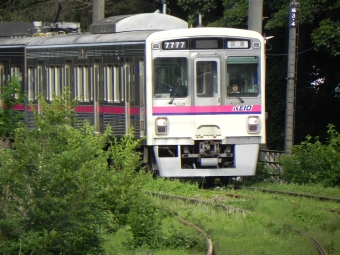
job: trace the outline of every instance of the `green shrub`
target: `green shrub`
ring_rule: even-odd
[[[101,136],[96,136],[92,127],[85,123],[81,129],[75,129],[64,123],[65,118],[61,118],[62,121],[56,121],[46,110],[45,115],[40,115],[36,118],[37,124],[37,129],[29,129],[25,127],[17,128],[14,132],[14,150],[4,149],[0,150],[0,189],[2,202],[0,216],[0,254],[97,254],[101,252],[101,243],[99,229],[104,220],[101,203],[96,198],[98,186],[92,183],[98,183],[98,176],[103,172],[107,172],[107,156],[104,150],[109,136],[109,130]],[[60,109],[60,101],[56,100],[46,107]],[[44,102],[40,102],[43,107]]]
[[[23,116],[23,114],[13,109],[17,104],[23,104],[26,96],[23,92],[22,94],[21,84],[20,84],[17,76],[14,76],[6,85],[0,88],[0,137],[4,138],[8,138],[12,135],[13,131],[17,126],[18,122]]]
[[[102,238],[103,234],[118,230],[120,227],[131,224],[136,245],[144,245],[147,238],[156,234],[153,223],[157,221],[157,212],[141,190],[145,176],[144,171],[136,172],[140,162],[140,155],[134,152],[140,142],[134,139],[131,133],[124,137],[118,142],[115,138],[108,150],[111,138],[111,130],[109,126],[104,133],[96,136],[94,128],[85,121],[81,127],[76,129],[70,126],[76,102],[69,99],[69,91],[65,91],[61,97],[55,97],[49,105],[40,97],[39,102],[42,113],[35,113],[37,129],[30,129],[24,126],[14,129],[14,140],[13,149],[0,149],[0,195],[1,199],[0,216],[0,254],[102,254]],[[111,158],[114,163],[113,167],[109,167],[107,162]],[[137,213],[142,209],[146,212],[142,216]],[[140,231],[142,222],[146,226]]]
[[[301,143],[300,145],[296,145],[292,147],[293,155],[283,155],[279,162],[283,168],[283,179],[286,181],[300,184],[313,183],[320,183],[326,186],[332,186],[339,184],[340,178],[340,134],[335,130],[333,125],[329,124],[328,127],[328,138],[326,144],[321,143],[318,138],[312,139],[311,135],[306,137],[306,141]]]

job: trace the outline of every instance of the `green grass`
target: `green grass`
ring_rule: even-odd
[[[163,200],[156,197],[153,199],[163,207],[167,207],[192,223],[200,226],[209,233],[214,243],[216,254],[273,254],[277,255],[284,254],[318,254],[309,236],[313,236],[327,250],[329,255],[340,254],[340,222],[339,215],[329,210],[340,210],[340,204],[328,201],[321,201],[305,198],[263,193],[258,191],[242,189],[238,190],[228,189],[211,190],[207,191],[199,189],[198,186],[181,182],[162,179],[158,179],[146,186],[148,191],[172,194],[208,200],[251,211],[244,214],[230,213],[204,205],[194,205],[187,202],[172,200]],[[314,194],[322,196],[340,197],[338,188],[324,188],[318,185],[264,185],[257,185],[257,187],[272,189],[278,189],[303,193]],[[307,234],[300,234],[296,230],[303,230]]]
[[[206,243],[205,236],[198,232],[193,228],[182,223],[175,217],[166,217],[162,222],[162,243],[159,244],[159,249],[155,250],[155,249],[152,250],[147,247],[142,247],[138,249],[130,249],[128,245],[129,241],[132,237],[129,227],[123,228],[115,233],[105,235],[105,241],[104,246],[105,254],[126,255],[165,255],[169,254],[188,255],[202,255],[206,253]],[[166,212],[168,209],[159,204]]]
[[[216,210],[206,206],[189,204],[181,201],[164,201],[159,201],[163,206],[171,204],[171,208],[178,213],[180,217],[187,219],[193,223],[202,227],[211,236],[215,249],[215,254],[297,254],[317,254],[317,253],[308,237],[297,233],[292,226],[285,225],[285,221],[274,221],[270,216],[269,218],[259,213],[251,213],[250,215],[236,214],[229,214],[220,210]]]
[[[340,198],[340,187],[323,187],[322,185],[312,184],[301,185],[291,184],[285,184],[263,183],[257,183],[252,186],[254,187],[268,189],[284,191],[296,192],[298,193],[311,194],[321,196],[325,196],[329,197]]]

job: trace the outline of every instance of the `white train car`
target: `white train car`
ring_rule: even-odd
[[[40,37],[12,38],[0,38],[0,71],[2,79],[0,86],[13,75],[17,75],[30,100],[37,104],[37,94],[43,94],[47,100],[53,100],[53,96],[60,94],[64,86],[69,86],[75,98],[81,98],[76,110],[79,119],[88,119],[100,133],[106,125],[111,125],[115,136],[123,136],[130,128],[134,128],[136,137],[146,137],[142,147],[144,158],[150,169],[157,171],[161,177],[217,177],[250,176],[255,174],[260,144],[266,143],[265,119],[265,41],[259,33],[247,30],[205,27],[189,28],[186,22],[168,15],[152,13],[112,17],[91,25],[91,33]],[[17,107],[26,112],[26,120],[29,125],[34,125],[32,113],[27,104]],[[232,89],[232,84],[238,84],[237,88]]]

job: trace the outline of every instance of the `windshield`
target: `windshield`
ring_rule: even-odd
[[[227,60],[227,93],[228,97],[234,97],[232,96],[241,97],[239,96],[246,97],[254,97],[259,95],[259,88],[258,65],[258,57],[228,57]]]
[[[179,58],[154,58],[154,98],[184,98],[188,96],[187,81],[188,80],[187,73],[187,59],[178,57]]]

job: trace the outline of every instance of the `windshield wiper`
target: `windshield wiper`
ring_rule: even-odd
[[[239,92],[235,93],[232,93],[227,95],[234,97],[234,96],[239,99],[241,103],[244,103],[244,101],[239,95],[238,97]]]
[[[175,91],[169,103],[170,104],[172,104],[178,92],[180,87],[182,84],[181,80],[180,79],[176,82],[175,87],[176,85]]]
[[[240,97],[238,96],[237,98],[239,99],[241,103],[244,103],[244,100]]]

